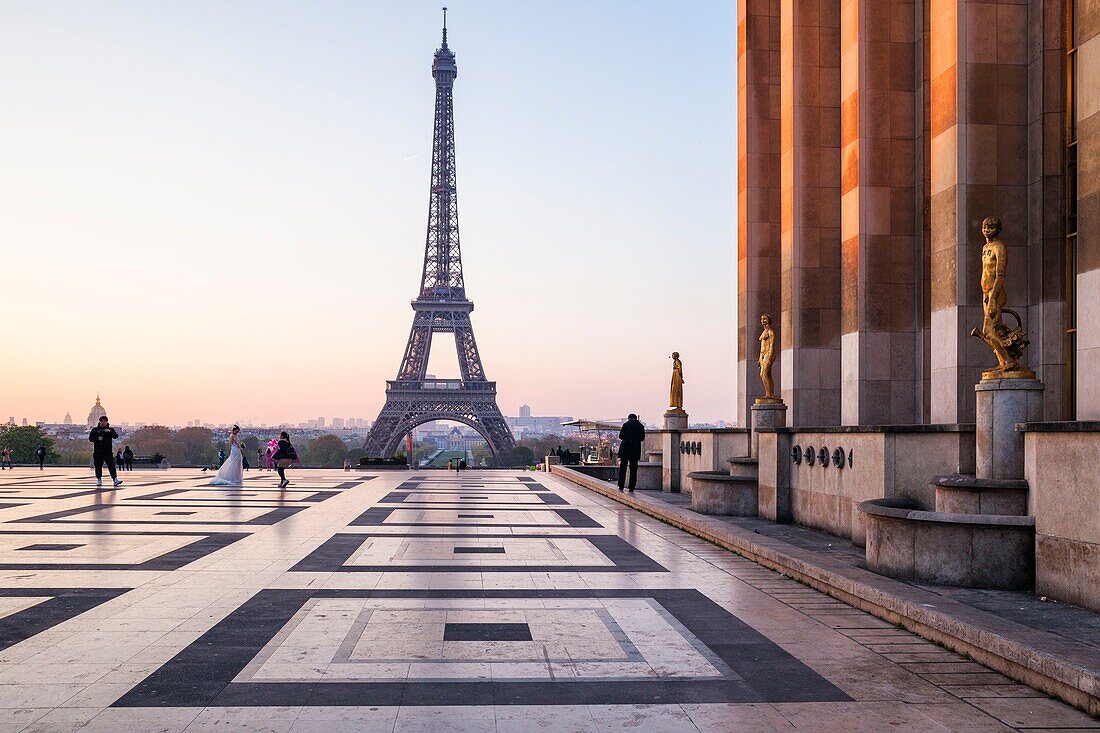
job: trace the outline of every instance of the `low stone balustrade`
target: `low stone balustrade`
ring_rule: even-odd
[[[758,507],[758,493],[757,482],[755,478],[731,476],[728,472],[714,471],[698,471],[690,473],[692,510],[701,514],[757,517]]]

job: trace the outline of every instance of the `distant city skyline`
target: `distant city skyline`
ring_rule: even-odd
[[[0,233],[7,300],[27,306],[5,322],[6,342],[31,346],[0,364],[0,414],[57,419],[101,389],[115,420],[183,424],[199,415],[225,423],[248,415],[266,423],[328,415],[377,415],[408,336],[409,299],[416,293],[424,247],[434,85],[428,64],[439,41],[440,11],[436,2],[292,4],[185,2],[98,4],[60,1],[0,5],[0,161]],[[479,348],[506,415],[527,402],[540,414],[601,418],[633,412],[657,422],[666,405],[671,351],[684,356],[686,406],[693,420],[727,419],[735,413],[736,173],[735,141],[736,23],[734,3],[567,2],[549,5],[470,0],[450,9],[450,44],[458,56],[455,116],[463,253]],[[430,369],[443,377],[457,375],[454,351],[437,338]]]
[[[98,394],[86,420],[89,425],[95,422],[101,414],[107,414],[113,425],[128,426],[160,425],[168,427],[224,427],[236,424],[249,427],[296,427],[308,429],[350,430],[368,428],[372,418],[357,416],[319,416],[307,419],[266,421],[255,418],[244,417],[233,420],[204,420],[197,416],[179,423],[154,420],[132,419],[117,419],[112,416]],[[524,428],[525,423],[544,429],[550,419],[572,419],[572,416],[554,416],[533,414],[529,405],[523,404],[515,416],[506,416],[509,422]],[[37,424],[56,425],[75,424],[68,410],[61,420],[24,416],[18,419],[14,415],[7,418],[10,424],[33,425]]]

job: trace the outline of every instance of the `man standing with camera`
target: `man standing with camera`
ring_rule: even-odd
[[[110,426],[107,416],[100,416],[97,426],[90,431],[89,439],[93,444],[93,460],[96,478],[96,487],[102,487],[102,466],[106,463],[115,488],[123,482],[118,479],[113,449],[113,440],[119,437],[116,431]]]

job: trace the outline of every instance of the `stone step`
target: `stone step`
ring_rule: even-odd
[[[729,466],[729,476],[751,478],[756,479],[759,474],[759,464],[757,458],[746,456],[740,456],[727,459]]]
[[[935,490],[935,512],[955,514],[1026,516],[1028,513],[1028,484],[1026,480],[988,479],[979,479],[972,475],[956,474],[937,478],[931,483]]]

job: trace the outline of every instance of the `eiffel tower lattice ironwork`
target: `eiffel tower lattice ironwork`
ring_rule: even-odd
[[[471,324],[472,303],[466,296],[462,270],[458,223],[452,91],[457,72],[454,52],[448,47],[445,15],[442,45],[435,53],[432,72],[436,85],[432,170],[426,245],[420,294],[412,303],[414,318],[404,356],[396,379],[387,381],[386,402],[366,438],[365,449],[370,456],[390,456],[395,452],[402,438],[418,425],[435,420],[453,420],[474,428],[486,439],[493,454],[515,447],[515,440],[496,402],[496,383],[486,379]],[[454,333],[461,379],[428,379],[426,375],[433,334]]]

